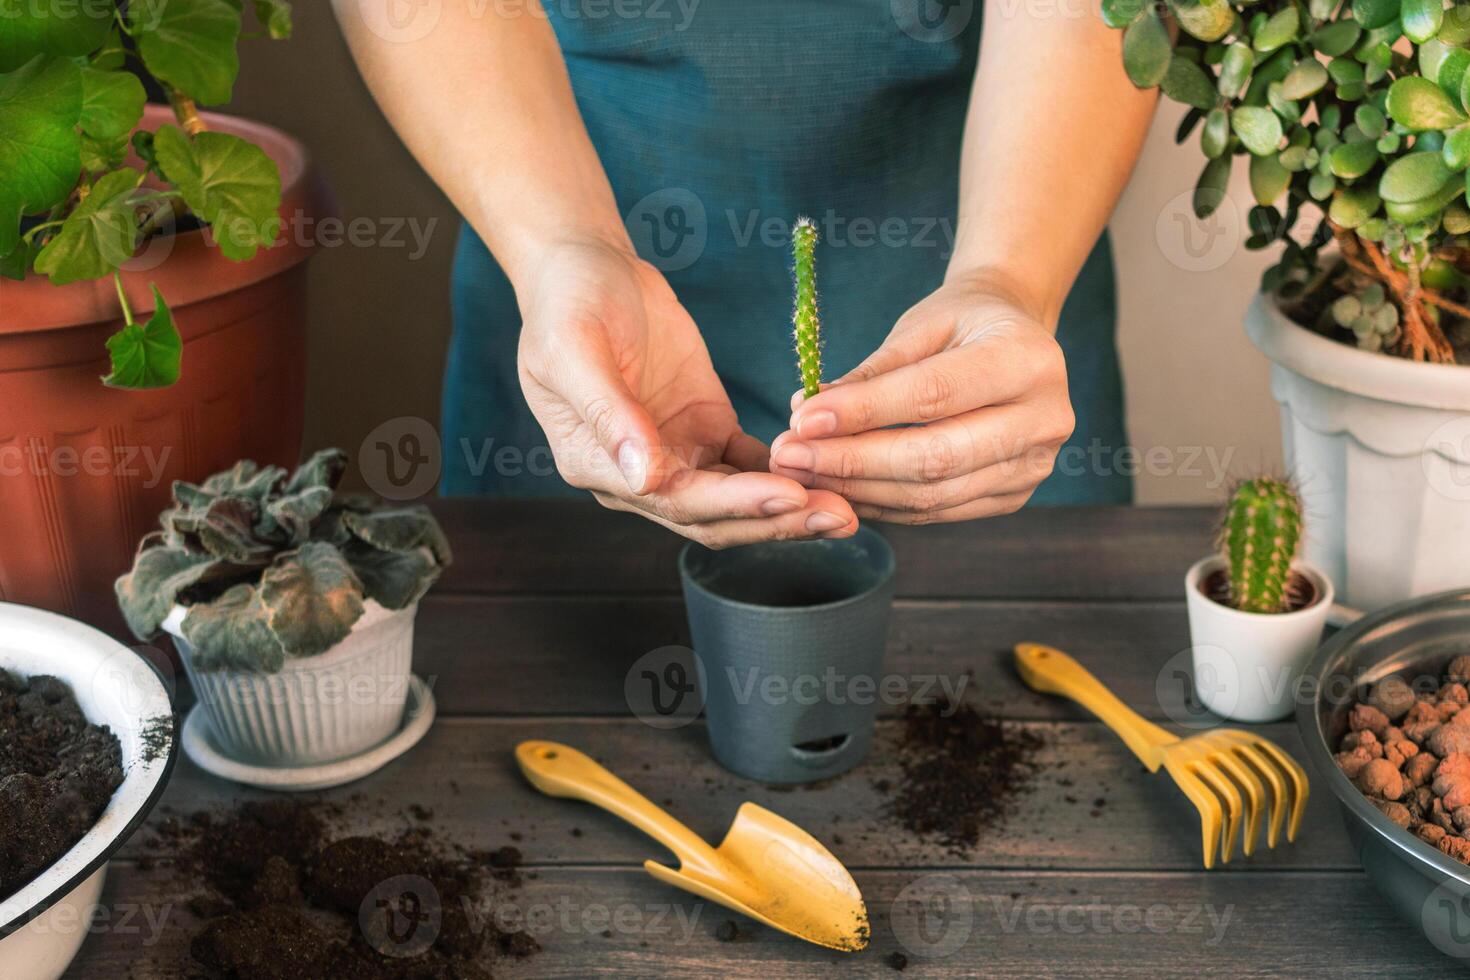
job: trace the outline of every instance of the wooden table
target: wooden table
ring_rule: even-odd
[[[968,525],[888,530],[899,556],[899,596],[890,631],[888,670],[904,676],[975,674],[972,698],[981,708],[1043,731],[1045,771],[1014,817],[962,858],[914,839],[884,818],[874,780],[895,774],[894,721],[882,719],[874,752],[860,769],[820,787],[782,791],[736,778],[712,762],[700,723],[660,732],[631,717],[623,692],[628,665],[650,649],[688,642],[674,562],[679,540],[642,521],[578,503],[446,502],[438,506],[459,562],[423,603],[415,669],[433,682],[441,715],[432,733],[407,757],[329,797],[365,796],[351,806],[363,831],[392,832],[410,823],[400,809],[415,802],[433,808],[437,830],[471,847],[499,847],[515,834],[535,877],[510,898],[539,923],[543,953],[521,963],[496,963],[496,976],[584,978],[593,975],[708,977],[894,976],[886,957],[903,952],[909,976],[941,976],[1445,976],[1454,966],[1387,910],[1357,865],[1333,799],[1318,787],[1298,842],[1203,873],[1195,812],[1166,778],[1147,774],[1108,731],[1070,703],[1034,695],[1021,685],[1008,663],[1011,644],[1030,638],[1073,652],[1141,712],[1166,723],[1187,715],[1186,686],[1174,669],[1189,658],[1181,574],[1210,544],[1210,515],[1198,509],[1037,510]],[[587,806],[541,797],[525,785],[512,764],[511,747],[530,736],[557,739],[591,751],[706,837],[718,839],[743,799],[769,806],[826,840],[863,889],[874,927],[870,949],[854,956],[828,952],[741,922],[743,938],[725,943],[713,934],[732,915],[655,884],[639,867],[662,850],[635,831]],[[147,862],[136,838],[112,865],[105,900],[116,913],[133,907],[132,929],[102,929],[89,940],[70,975],[85,978],[189,976],[187,939],[194,926],[165,870]],[[179,812],[221,806],[252,793],[208,776],[181,758],[164,801]],[[1301,743],[1289,722],[1262,728],[1301,759]]]

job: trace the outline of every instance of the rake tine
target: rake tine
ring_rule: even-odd
[[[1166,768],[1177,784],[1194,805],[1200,814],[1203,846],[1203,860],[1206,871],[1213,868],[1216,850],[1221,834],[1222,807],[1218,798],[1204,783],[1182,766],[1165,761]]]
[[[1245,791],[1246,799],[1245,813],[1246,823],[1242,844],[1243,854],[1248,857],[1252,854],[1265,808],[1265,787],[1257,776],[1232,753],[1231,746],[1227,744],[1212,757],[1214,761],[1225,769],[1228,776]]]
[[[1309,792],[1309,786],[1306,774],[1300,765],[1272,742],[1264,739],[1255,739],[1255,746],[1276,762],[1292,785],[1292,807],[1287,836],[1289,842],[1294,841],[1305,809]]]
[[[1267,843],[1269,848],[1274,849],[1277,845],[1286,816],[1288,797],[1285,781],[1276,764],[1260,752],[1252,745],[1245,742],[1239,742],[1234,749],[1241,754],[1260,776],[1270,784],[1272,795],[1271,809]]]
[[[1226,821],[1224,833],[1221,840],[1221,861],[1226,864],[1230,861],[1240,829],[1243,806],[1241,797],[1235,786],[1206,759],[1197,764],[1196,774],[1226,802]]]

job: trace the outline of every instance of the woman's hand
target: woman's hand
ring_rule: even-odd
[[[768,472],[768,447],[742,431],[696,326],[657,270],[617,243],[577,242],[548,247],[517,289],[523,316],[518,372],[529,405],[547,435],[561,476],[574,486],[590,490],[604,506],[638,513],[713,548],[776,539],[849,536],[857,530],[853,509],[835,493],[808,489],[791,479]]]
[[[992,277],[976,275],[950,281],[904,314],[880,348],[858,367],[810,399],[794,396],[791,429],[773,442],[771,470],[806,486],[834,492],[847,499],[860,517],[912,524],[973,519],[1018,510],[1051,471],[1058,452],[1074,425],[1062,352],[1051,330],[1014,291]]]

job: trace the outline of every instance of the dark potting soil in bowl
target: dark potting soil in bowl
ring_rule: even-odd
[[[173,817],[161,824],[158,834],[183,852],[175,864],[182,885],[197,893],[187,906],[203,923],[189,944],[192,958],[206,977],[247,980],[488,980],[494,958],[526,958],[541,948],[529,933],[499,929],[488,893],[489,878],[518,887],[519,850],[505,847],[493,852],[470,851],[445,842],[423,821],[395,836],[335,835],[328,826],[344,813],[342,805],[278,799],[248,802],[222,815],[201,811],[182,821]]]
[[[68,852],[96,822],[124,777],[120,744],[108,727],[89,724],[67,683],[45,674],[24,678],[0,669],[0,899],[8,898]]]

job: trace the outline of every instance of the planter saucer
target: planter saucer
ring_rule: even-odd
[[[196,704],[190,711],[182,728],[181,745],[186,755],[203,770],[219,777],[257,788],[285,792],[305,792],[335,787],[366,777],[405,753],[420,741],[436,717],[436,702],[428,685],[415,674],[410,680],[403,721],[399,730],[385,741],[359,754],[327,763],[291,767],[248,764],[228,757],[218,747],[211,727],[202,705]]]

